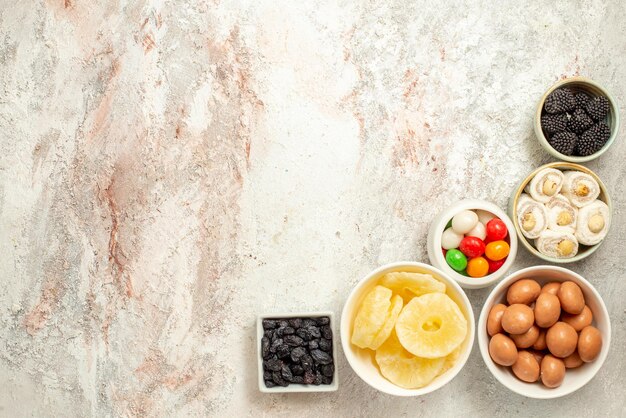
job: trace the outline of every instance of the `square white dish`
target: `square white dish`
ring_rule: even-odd
[[[337,327],[335,323],[335,318],[332,312],[323,311],[323,312],[276,313],[264,314],[257,316],[257,345],[256,350],[258,374],[258,385],[260,392],[267,393],[287,393],[310,392],[330,392],[338,390],[337,344]],[[263,377],[263,361],[261,349],[261,340],[264,334],[263,323],[263,319],[280,319],[303,318],[318,318],[321,317],[328,317],[330,322],[329,324],[333,333],[332,344],[332,350],[334,369],[333,379],[331,384],[327,385],[321,384],[321,385],[290,383],[287,387],[277,386],[270,388],[266,386]]]

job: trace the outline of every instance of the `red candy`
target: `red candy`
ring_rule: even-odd
[[[487,260],[489,265],[488,272],[489,274],[493,273],[499,269],[505,262],[506,258],[496,261],[488,259]]]
[[[471,236],[465,236],[462,240],[459,246],[459,250],[465,255],[470,258],[479,257],[484,253],[485,249],[485,243],[479,238]]]
[[[487,239],[486,240],[490,242],[493,241],[503,240],[508,234],[507,228],[504,222],[497,218],[493,218],[487,223],[486,228]]]

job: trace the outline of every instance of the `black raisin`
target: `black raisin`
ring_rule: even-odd
[[[283,365],[283,361],[276,359],[271,359],[264,362],[264,365],[267,370],[274,371],[280,371]]]
[[[269,319],[265,319],[261,322],[263,323],[263,328],[266,330],[272,329],[276,328],[277,324],[277,321],[275,320]]]
[[[276,338],[278,339],[273,340],[270,346],[270,351],[271,353],[275,353],[277,352],[277,348],[283,344],[283,340],[280,338]]]
[[[297,335],[306,341],[312,340],[310,339],[312,338],[311,334],[308,329],[304,328],[299,328],[298,330],[297,328],[296,335]]]
[[[319,340],[313,340],[308,343],[309,347],[310,350],[319,348]]]
[[[293,318],[288,321],[290,326],[296,329],[301,327],[302,325],[302,319],[300,318]]]
[[[276,354],[277,354],[279,358],[283,358],[289,356],[290,354],[291,349],[290,348],[287,344],[281,344],[277,349]]]
[[[291,358],[293,362],[299,362],[302,356],[303,356],[307,353],[304,347],[296,347],[291,350]]]
[[[288,386],[288,382],[283,379],[282,376],[281,372],[277,371],[276,371],[272,373],[272,381],[278,385],[285,387]]]
[[[273,334],[274,334],[273,330],[266,330],[268,331],[264,331],[264,336],[268,338],[268,339],[272,339]]]
[[[293,327],[287,326],[289,327],[284,328],[284,335],[291,335],[295,333],[295,329]]]
[[[277,385],[271,380],[265,380],[265,383],[266,387],[271,388],[275,387]]]
[[[324,338],[320,340],[319,344],[319,348],[324,351],[329,352],[331,351],[332,347],[332,340],[326,339]]]
[[[307,328],[311,326],[315,326],[316,324],[316,322],[312,319],[308,318],[304,318],[302,322],[302,327],[303,327]]]
[[[332,357],[327,353],[318,349],[316,349],[311,351],[311,356],[315,362],[323,365],[328,364],[332,362]]]
[[[270,342],[269,338],[265,337],[262,337],[261,341],[262,355],[263,358],[266,359],[269,357],[270,353],[269,349],[270,347]]]
[[[305,384],[311,384],[315,381],[316,375],[313,371],[309,370],[308,370],[304,373],[303,382]]]
[[[318,371],[316,374],[313,384],[316,385],[320,385],[322,382],[322,378],[323,378],[322,374]]]
[[[289,325],[287,321],[285,320],[279,320],[278,323],[278,327],[283,328],[287,327]]]
[[[332,383],[333,379],[333,377],[331,376],[323,376],[322,379],[322,384],[329,385]]]
[[[328,339],[332,339],[332,331],[330,326],[328,325],[326,325],[321,327],[321,331],[323,338]]]
[[[297,364],[292,366],[291,367],[292,373],[295,375],[302,375],[304,372],[304,370],[302,366]]]
[[[294,335],[288,335],[284,337],[284,342],[289,345],[295,347],[301,346],[304,342],[302,338],[298,336]]]
[[[271,371],[267,370],[264,370],[263,375],[264,380],[271,380],[272,376],[272,375]]]
[[[322,365],[320,368],[322,375],[330,377],[332,377],[334,373],[334,365],[331,363],[332,364]]]
[[[294,376],[291,378],[291,382],[294,383],[302,384],[304,381],[304,380],[303,376]],[[332,382],[332,379],[331,380]]]
[[[281,338],[285,335],[284,334],[285,327],[281,327],[275,330],[275,335]]]
[[[327,317],[321,317],[316,319],[316,324],[321,326],[322,325],[328,325],[330,321],[331,320]]]
[[[304,370],[309,370],[309,371],[313,369],[313,359],[310,355],[306,354],[305,355],[301,357],[300,362]]]
[[[284,364],[281,370],[281,372],[282,378],[286,380],[287,381],[291,381],[291,380],[293,376],[291,369],[286,365]]]
[[[321,333],[319,328],[315,326],[309,326],[311,327],[307,327],[307,329],[313,338],[319,338],[321,337]]]

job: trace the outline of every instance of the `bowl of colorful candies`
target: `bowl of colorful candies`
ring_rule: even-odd
[[[427,249],[431,264],[440,269],[453,278],[464,288],[473,289],[486,287],[501,279],[513,263],[517,252],[517,237],[513,223],[503,210],[494,204],[483,200],[467,199],[456,203],[441,212],[433,221],[429,229]]]

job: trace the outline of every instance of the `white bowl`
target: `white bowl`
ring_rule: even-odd
[[[342,312],[340,328],[341,341],[344,353],[351,367],[360,378],[375,389],[388,394],[399,396],[417,396],[429,393],[441,387],[452,380],[464,366],[470,354],[474,339],[475,329],[474,318],[471,305],[465,293],[457,283],[441,271],[427,264],[416,262],[398,262],[385,265],[371,272],[360,281],[351,292],[347,299]],[[381,374],[373,359],[372,351],[359,348],[350,342],[354,319],[364,297],[377,283],[385,273],[396,272],[414,272],[430,274],[437,279],[446,284],[447,289],[446,293],[456,302],[467,320],[468,326],[468,334],[464,342],[462,351],[455,365],[423,388],[415,389],[406,389],[393,384]]]
[[[611,220],[614,216],[613,209],[613,205],[608,191],[605,185],[596,173],[584,166],[578,164],[566,162],[553,162],[541,166],[531,172],[519,185],[514,191],[509,201],[509,205],[508,212],[515,226],[519,240],[526,249],[532,254],[548,262],[558,264],[571,263],[580,261],[594,253],[606,239],[603,239],[597,244],[590,246],[580,244],[578,252],[574,257],[566,258],[557,258],[548,256],[540,252],[534,245],[533,240],[528,239],[523,235],[516,211],[519,199],[525,188],[535,176],[539,172],[547,168],[553,168],[562,171],[568,170],[577,171],[590,175],[598,184],[600,188],[600,192],[598,199],[602,201],[608,206]]]
[[[611,337],[611,331],[609,314],[601,297],[594,287],[580,275],[563,267],[553,266],[534,266],[517,271],[500,282],[492,291],[487,298],[481,312],[478,325],[478,340],[480,352],[487,367],[497,380],[509,389],[521,395],[532,398],[544,399],[557,398],[567,395],[581,388],[593,378],[602,366],[608,354]],[[486,323],[489,312],[495,304],[506,302],[506,292],[511,284],[523,278],[531,278],[535,280],[541,285],[554,281],[558,282],[573,281],[582,289],[586,303],[593,312],[593,324],[602,334],[603,342],[601,351],[597,359],[574,369],[567,369],[563,383],[559,387],[550,389],[544,386],[539,382],[526,383],[516,378],[509,367],[497,365],[490,357],[488,347],[490,338],[487,333]]]
[[[511,267],[516,257],[518,246],[517,234],[513,223],[506,213],[496,205],[487,201],[475,199],[468,199],[459,201],[440,212],[431,223],[429,230],[427,241],[427,248],[429,259],[432,265],[440,269],[459,283],[463,288],[470,289],[476,289],[489,286],[501,279]],[[448,265],[442,252],[441,237],[449,221],[457,214],[464,210],[483,210],[492,213],[503,221],[508,229],[510,245],[510,251],[504,264],[495,272],[480,278],[474,278],[463,275],[457,272]]]
[[[543,148],[557,159],[572,162],[581,163],[590,161],[599,157],[607,151],[618,135],[620,122],[619,119],[619,105],[613,96],[600,84],[590,79],[584,77],[576,76],[577,77],[566,78],[555,83],[544,93],[539,102],[536,109],[534,119],[534,128],[535,134]],[[564,87],[577,92],[582,91],[593,97],[604,96],[608,99],[610,110],[605,121],[609,127],[611,133],[609,138],[601,149],[594,153],[588,156],[571,156],[560,153],[553,148],[548,141],[541,125],[541,117],[544,113],[544,103],[548,96],[555,90]]]
[[[336,337],[337,333],[334,315],[332,312],[300,312],[296,313],[278,313],[266,314],[257,316],[257,352],[258,374],[258,386],[260,391],[264,393],[286,393],[309,392],[330,392],[338,390],[337,344]],[[268,388],[265,384],[263,377],[263,360],[261,350],[261,342],[264,332],[262,321],[265,319],[279,319],[302,318],[318,318],[320,317],[328,317],[330,321],[329,324],[333,332],[332,345],[332,349],[334,369],[333,381],[330,385],[311,385],[292,383],[285,387],[279,386]]]

